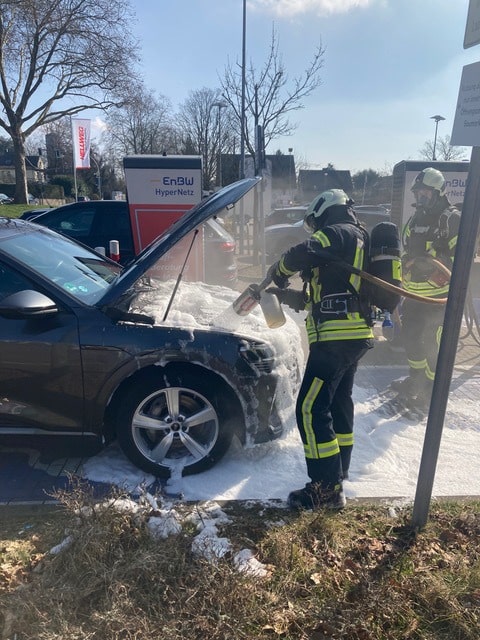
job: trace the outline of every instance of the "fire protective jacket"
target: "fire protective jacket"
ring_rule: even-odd
[[[368,301],[361,296],[362,280],[358,275],[352,274],[334,262],[339,259],[359,269],[365,269],[368,257],[368,233],[358,222],[353,212],[347,206],[333,206],[326,210],[325,224],[306,241],[289,249],[280,259],[276,266],[278,275],[289,278],[299,272],[306,285],[306,308],[308,312],[306,320],[306,327],[309,343],[373,338]]]
[[[451,270],[455,252],[460,219],[460,215],[457,209],[449,204],[447,199],[443,196],[432,210],[426,210],[422,207],[417,207],[415,213],[406,224],[403,235],[403,241],[405,253],[402,259],[403,265],[403,286],[405,290],[430,298],[441,298],[448,295],[449,285],[449,279],[435,266],[435,262],[427,258],[434,258]]]

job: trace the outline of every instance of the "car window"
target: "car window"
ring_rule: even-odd
[[[0,300],[10,295],[24,290],[33,288],[31,281],[6,264],[0,263]]]
[[[94,222],[95,213],[94,209],[90,208],[80,209],[77,208],[72,211],[55,210],[42,216],[41,224],[45,225],[52,229],[66,234],[79,240],[85,239],[91,232],[92,226]]]
[[[134,247],[129,215],[127,206],[117,202],[110,204],[106,201],[98,202],[88,202],[57,209],[40,217],[35,222],[61,233],[93,248],[102,247],[108,253],[110,240],[118,240],[120,244],[120,252],[123,264],[134,257]]]
[[[118,207],[113,209],[109,208],[103,208],[97,212],[92,232],[93,241],[86,244],[104,246],[107,250],[109,241],[114,239],[119,241],[121,252],[126,253],[133,254],[134,249],[128,209],[119,210]]]
[[[210,240],[221,240],[225,242],[232,242],[233,240],[232,236],[216,221],[214,219],[210,219],[203,225],[204,231],[204,235],[205,239]]]
[[[94,304],[105,292],[120,272],[121,268],[115,264],[103,260],[89,250],[66,238],[52,233],[47,229],[37,229],[29,233],[18,234],[2,239],[0,246],[1,252],[10,256],[14,260],[24,265],[34,274],[38,274],[54,285],[87,304]]]
[[[278,208],[273,210],[267,217],[285,220],[294,220],[296,221],[303,217],[305,213],[307,207],[297,206],[299,207],[285,208]]]

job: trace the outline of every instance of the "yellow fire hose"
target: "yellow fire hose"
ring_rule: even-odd
[[[377,286],[381,287],[389,291],[408,298],[425,303],[438,305],[442,305],[446,304],[448,298],[430,298],[413,293],[405,290],[368,273],[341,261],[338,261],[339,266],[343,267],[355,274]],[[432,264],[446,276],[450,279],[451,275],[451,271],[439,261],[430,256],[424,256],[413,259],[407,263],[407,267],[415,261],[420,261],[424,260]]]

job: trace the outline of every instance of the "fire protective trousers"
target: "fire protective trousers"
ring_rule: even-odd
[[[410,375],[417,378],[420,385],[433,384],[444,318],[445,308],[441,306],[435,306],[406,299],[402,306],[402,337],[410,369]]]
[[[332,489],[341,482],[349,467],[353,444],[354,407],[352,397],[354,378],[359,360],[373,345],[372,339],[361,339],[319,343],[313,343],[310,347],[310,351],[296,405],[296,418],[304,448],[308,474],[312,482],[319,483],[326,489]]]

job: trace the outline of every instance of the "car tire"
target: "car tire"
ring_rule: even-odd
[[[177,372],[173,375],[164,375],[148,381],[143,380],[133,384],[124,397],[119,409],[117,420],[117,437],[123,451],[133,464],[158,477],[170,477],[172,470],[181,468],[183,475],[195,474],[213,467],[227,451],[233,439],[233,430],[220,407],[221,399],[214,390],[215,386],[199,379],[199,375]]]

